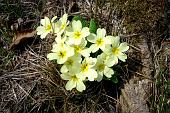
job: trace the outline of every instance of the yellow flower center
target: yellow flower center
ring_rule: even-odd
[[[50,31],[52,27],[51,24],[49,24],[45,26],[45,30],[48,31]]]
[[[81,50],[80,46],[76,45],[74,47],[76,53],[79,53]]]
[[[114,48],[113,47],[112,52],[114,55],[118,55],[120,51],[119,48]]]
[[[81,65],[81,68],[82,72],[87,72],[89,67],[90,66],[86,63],[85,63]]]
[[[73,60],[69,59],[68,61],[67,59],[66,65],[72,66],[73,64]]]
[[[58,55],[60,58],[64,58],[66,55],[66,51],[60,51],[58,54]]]
[[[98,70],[101,71],[103,71],[105,67],[105,65],[103,64],[99,64],[98,66]]]
[[[81,32],[79,31],[75,31],[74,33],[74,37],[77,39],[81,38]]]
[[[64,28],[65,30],[66,25],[64,22],[61,26],[62,31]]]
[[[75,82],[79,80],[78,79],[76,75],[74,75],[70,78]]]
[[[101,38],[100,38],[96,40],[96,44],[99,46],[102,46],[104,42],[105,41]]]

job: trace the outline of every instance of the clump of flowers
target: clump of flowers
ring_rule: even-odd
[[[84,83],[87,81],[96,81],[100,82],[104,77],[109,79],[113,76],[114,72],[115,71],[111,68],[115,65],[118,64],[119,59],[120,60],[124,62],[127,58],[127,55],[125,53],[129,48],[128,44],[126,42],[120,43],[120,37],[118,36],[114,36],[108,35],[106,34],[106,30],[103,28],[98,28],[96,33],[90,33],[90,31],[88,27],[83,27],[82,22],[79,20],[74,20],[70,23],[67,19],[69,15],[65,14],[57,21],[56,22],[57,17],[56,16],[51,19],[51,20],[47,17],[46,17],[40,21],[41,25],[37,27],[37,35],[40,35],[40,38],[44,39],[47,35],[49,33],[53,33],[55,37],[55,41],[53,44],[51,52],[47,54],[47,58],[50,60],[56,60],[58,64],[62,65],[60,70],[61,74],[62,75],[60,75],[63,80],[67,80],[66,86],[65,86],[67,90],[71,90],[75,88],[80,92],[81,92],[86,89],[86,87]]]

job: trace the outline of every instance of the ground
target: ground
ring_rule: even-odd
[[[86,113],[99,113],[118,112],[122,113],[126,112],[133,113],[145,113],[149,112],[158,113],[170,113],[169,105],[170,103],[169,78],[170,78],[169,71],[170,46],[168,32],[168,24],[166,12],[167,8],[167,2],[163,0],[97,0],[93,1],[89,0],[81,1],[83,0],[23,0],[0,0],[0,108],[0,112],[5,113],[54,113],[58,112],[71,113],[77,113],[81,112]],[[39,24],[40,19],[45,16],[52,17],[56,15],[60,18],[64,13],[68,13],[70,21],[75,15],[80,15],[89,20],[93,17],[100,27],[106,28],[108,34],[120,36],[122,41],[127,41],[131,49],[127,52],[128,56],[127,62],[118,64],[120,66],[114,70],[117,70],[118,83],[113,83],[112,81],[104,80],[100,82],[87,83],[87,90],[82,93],[77,92],[76,90],[71,91],[66,91],[64,86],[65,82],[60,77],[59,68],[61,67],[54,62],[49,61],[46,57],[51,48],[50,42],[51,44],[50,34],[46,40],[40,40],[39,36],[35,36],[33,32]],[[16,38],[21,37],[24,33],[34,38],[25,38],[17,43]]]

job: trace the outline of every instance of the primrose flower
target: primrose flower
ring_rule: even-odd
[[[76,56],[81,55],[85,57],[89,57],[91,52],[92,51],[88,48],[86,48],[87,41],[84,39],[82,39],[81,43],[78,45],[73,45],[74,51],[75,49],[75,55],[78,55]]]
[[[86,39],[84,38],[86,37],[90,34],[89,29],[88,27],[83,27],[82,29],[82,24],[80,20],[77,21],[73,20],[72,25],[73,26],[68,27],[67,32],[66,30],[66,35],[67,35],[69,40],[68,41],[69,46],[70,45],[74,44],[75,45],[79,45],[81,43],[82,39]]]
[[[40,35],[40,38],[43,39],[47,36],[48,33],[53,32],[53,26],[54,22],[53,24],[54,20],[58,17],[54,16],[56,17],[53,17],[51,21],[50,20],[48,17],[44,17],[44,19],[41,19],[40,24],[41,22],[41,25],[37,27],[36,32],[37,30],[37,35]]]
[[[108,78],[112,78],[111,77],[114,73],[114,71],[109,67],[105,64],[105,60],[107,56],[105,55],[107,54],[102,53],[102,54],[97,56],[97,62],[94,67],[97,71],[98,75],[97,79],[96,79],[98,82],[102,80],[103,79],[103,75],[104,75]]]
[[[56,22],[54,26],[54,33],[58,34],[56,35],[61,35],[65,30],[65,29],[69,23],[67,20],[68,16],[69,15],[65,14],[59,19],[60,20]]]
[[[111,40],[110,37],[112,36],[106,36],[105,38],[106,32],[107,31],[103,28],[104,29],[98,28],[97,31],[97,35],[95,34],[90,34],[87,38],[88,41],[92,43],[95,43],[90,46],[90,47],[93,53],[97,51],[98,49],[99,51],[99,47],[102,51],[105,49],[105,45],[110,44],[111,44]]]
[[[53,49],[56,49],[61,47],[61,48],[65,45],[67,45],[65,43],[67,39],[67,35],[66,37],[64,33],[64,35],[60,36],[62,35],[57,35],[56,39],[55,37],[55,42],[53,43],[58,43],[53,45]]]
[[[77,73],[80,72],[80,67],[82,59],[81,56],[77,56],[75,55],[73,56],[68,58],[66,62],[65,62],[61,68],[61,72],[64,73],[68,71],[76,73],[75,72]]]
[[[81,72],[80,72],[82,75],[87,77],[89,81],[94,81],[95,78],[97,78],[97,73],[94,68],[93,68],[96,63],[97,59],[96,58],[89,57],[85,58],[82,62],[82,63],[80,67]]]
[[[69,73],[65,73],[61,74],[61,78],[65,80],[68,80],[68,83],[67,81],[65,88],[66,86],[66,90],[73,90],[71,89],[75,88],[80,92],[81,92],[86,89],[86,87],[83,82],[85,79],[86,78],[82,75],[68,72]]]
[[[51,52],[47,54],[47,58],[50,60],[56,60],[58,64],[62,64],[60,70],[61,74],[60,75],[63,80],[67,80],[67,82],[65,86],[66,90],[71,90],[75,88],[80,92],[84,91],[86,88],[84,82],[89,81],[93,81],[95,80],[99,82],[103,79],[103,75],[104,76],[108,78],[111,78],[114,73],[114,71],[112,68],[113,65],[117,64],[119,60],[123,61],[124,63],[128,56],[124,53],[130,48],[126,42],[120,43],[120,37],[118,36],[115,37],[106,35],[106,29],[102,28],[98,28],[96,33],[90,33],[89,28],[87,27],[83,27],[81,21],[79,20],[74,20],[71,22],[68,21],[68,15],[64,14],[59,20],[55,21],[57,19],[57,15],[51,19],[47,18],[49,17],[44,17],[40,22],[40,26],[37,27],[36,32],[37,30],[37,35],[40,35],[40,38],[43,39],[50,33],[54,36],[55,36],[55,40],[52,44],[52,48]]]
[[[112,37],[111,40],[112,43],[111,46],[106,47],[105,51],[104,52],[110,57],[107,57],[106,62],[108,63],[106,63],[109,67],[113,66],[113,65],[118,63],[118,59],[124,62],[125,62],[126,58],[127,60],[127,55],[122,52],[126,52],[129,48],[129,47],[126,42],[120,43],[120,37],[118,36],[114,37]]]
[[[53,46],[55,48],[52,49],[52,53],[49,53],[47,56],[48,59],[51,60],[55,60],[56,59],[58,64],[62,64],[67,61],[68,57],[70,57],[74,55],[74,49],[71,47],[67,45],[63,45],[63,47],[61,47],[57,48],[58,45],[57,44]]]

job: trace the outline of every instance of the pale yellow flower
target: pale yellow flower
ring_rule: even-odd
[[[120,43],[120,37],[118,36],[116,37],[112,37],[111,40],[112,43],[111,46],[107,46],[105,50],[104,51],[108,56],[106,59],[107,63],[106,64],[110,67],[118,63],[118,59],[124,62],[125,62],[126,58],[127,60],[127,55],[123,52],[126,52],[129,48],[129,47],[126,42]]]
[[[68,72],[66,73],[61,74],[61,78],[65,80],[68,80],[68,83],[67,81],[65,88],[66,86],[66,90],[73,90],[71,89],[75,88],[80,92],[81,92],[86,89],[86,87],[83,82],[85,79],[86,78],[82,75]]]
[[[90,48],[88,48],[86,47],[87,41],[84,39],[82,39],[81,43],[78,45],[72,45],[74,49],[75,53],[77,56],[82,55],[84,57],[89,57],[91,52]]]
[[[65,14],[54,24],[54,33],[58,35],[62,35],[65,30],[65,29],[69,23],[68,19],[67,21],[68,16],[69,15]]]
[[[98,82],[102,80],[103,79],[103,75],[104,75],[108,78],[111,78],[114,73],[114,71],[109,67],[105,64],[105,62],[107,55],[103,53],[102,54],[97,56],[97,62],[94,67],[97,71],[98,75],[97,79],[96,79]]]
[[[51,60],[55,60],[56,59],[58,64],[62,64],[67,61],[68,57],[70,57],[74,55],[74,49],[72,47],[65,45],[62,46],[64,47],[58,47],[60,48],[55,47],[52,49],[52,53],[49,53],[47,56],[48,59]],[[58,46],[57,43],[56,46]]]
[[[80,72],[80,68],[82,59],[81,56],[74,55],[74,56],[68,58],[66,62],[65,62],[61,68],[60,72],[61,71],[63,73],[68,71],[71,72],[76,73]]]
[[[93,53],[100,49],[103,51],[104,50],[106,45],[111,44],[111,41],[110,36],[106,36],[106,31],[103,27],[103,29],[99,28],[97,30],[97,35],[95,34],[90,34],[87,38],[88,41],[92,43],[95,43],[90,46],[90,47]]]
[[[69,46],[70,45],[74,44],[75,45],[79,45],[81,43],[82,39],[86,39],[84,38],[86,37],[90,34],[89,29],[88,27],[83,27],[82,29],[82,24],[80,20],[77,21],[73,20],[72,25],[73,26],[68,27],[66,34],[67,35],[69,40],[68,41]]]
[[[37,35],[40,35],[40,38],[43,39],[48,35],[46,34],[53,32],[53,26],[54,22],[53,24],[54,20],[58,17],[54,16],[56,17],[53,17],[51,21],[50,20],[48,17],[44,17],[44,19],[41,19],[40,24],[41,22],[41,25],[37,27],[36,32],[37,30]]]
[[[97,73],[95,69],[93,68],[96,63],[97,59],[96,58],[88,57],[84,59],[81,64],[80,70],[81,70],[80,74],[87,77],[89,81],[94,81],[97,77]]]

